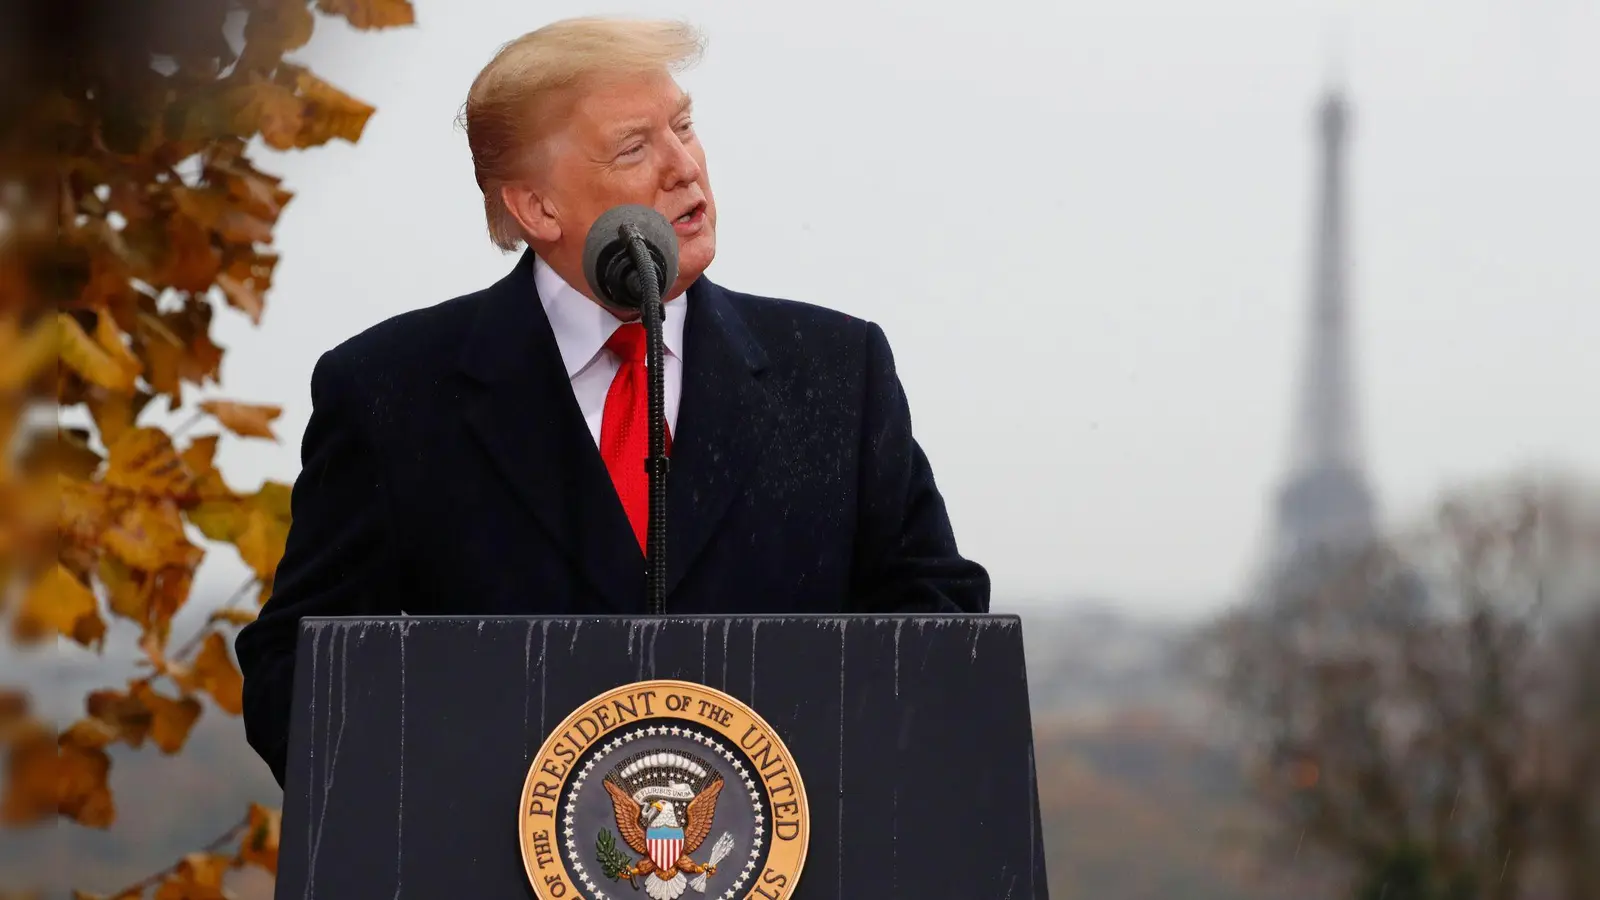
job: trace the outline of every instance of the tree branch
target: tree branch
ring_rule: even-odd
[[[160,884],[172,875],[182,863],[181,859],[171,865],[138,881],[108,895],[113,898],[119,898],[127,896],[142,896],[145,891]],[[194,852],[208,854],[217,853],[223,848],[238,841],[250,825],[250,817],[248,811],[245,816],[225,832]]]
[[[196,650],[213,629],[209,621],[173,653],[169,655],[169,659],[183,660]],[[236,607],[248,593],[250,589],[259,585],[260,579],[252,574],[240,585],[227,601],[218,607],[219,611]]]

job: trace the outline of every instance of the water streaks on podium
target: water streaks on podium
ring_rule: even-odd
[[[280,884],[292,896],[350,899],[462,895],[527,896],[512,815],[527,811],[519,796],[540,748],[567,717],[604,692],[646,679],[680,680],[722,692],[755,710],[786,746],[808,792],[812,829],[809,853],[792,900],[817,900],[844,895],[1044,897],[1020,622],[1008,616],[762,617],[665,616],[657,619],[520,617],[308,620],[300,641],[307,665],[296,681],[297,726],[292,736]],[[598,716],[560,745],[581,763]],[[625,704],[606,713],[608,722],[639,728]],[[709,708],[689,710],[698,724],[711,725]],[[660,713],[666,693],[657,692],[649,709]],[[643,716],[646,697],[636,697],[631,709]],[[781,776],[770,789],[783,802]],[[949,821],[950,809],[965,809],[958,822]]]

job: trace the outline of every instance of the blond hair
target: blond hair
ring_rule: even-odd
[[[551,101],[589,75],[681,70],[697,62],[704,50],[703,37],[691,26],[682,22],[596,17],[561,20],[517,38],[501,47],[473,82],[458,119],[466,132],[478,185],[483,194],[489,235],[494,244],[509,253],[524,242],[520,227],[502,200],[500,188],[524,174],[538,143],[560,116]]]

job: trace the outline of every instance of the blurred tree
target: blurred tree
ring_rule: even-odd
[[[1202,641],[1230,720],[1257,765],[1259,792],[1284,825],[1282,839],[1309,845],[1343,862],[1353,874],[1357,897],[1512,900],[1524,896],[1535,871],[1556,869],[1561,897],[1589,900],[1600,895],[1595,854],[1600,790],[1600,665],[1600,502],[1574,482],[1530,481],[1495,485],[1450,497],[1425,526],[1389,542],[1320,560],[1313,572],[1296,572],[1260,603],[1231,612]]]
[[[282,151],[359,139],[373,110],[284,56],[308,43],[320,12],[365,30],[413,23],[411,0],[54,0],[6,5],[0,27],[0,440],[0,612],[15,648],[48,651],[62,638],[101,651],[117,620],[132,626],[145,671],[86,697],[84,716],[62,732],[36,717],[26,690],[0,689],[0,739],[5,755],[0,818],[9,827],[50,824],[60,818],[104,830],[117,818],[107,748],[117,743],[178,753],[206,705],[238,715],[242,683],[223,629],[249,621],[268,594],[289,526],[289,488],[271,481],[244,492],[230,487],[214,463],[221,434],[191,435],[206,420],[241,438],[270,439],[278,407],[218,399],[185,402],[184,387],[217,385],[224,350],[212,341],[209,325],[225,305],[259,323],[278,257],[268,248],[290,192],[251,160],[253,141]],[[218,897],[228,869],[249,864],[276,872],[278,813],[255,806],[214,844],[114,896]],[[185,605],[205,550],[190,541],[193,533],[234,546],[254,577],[196,633],[173,646],[170,623]]]
[[[1403,845],[1394,848],[1387,856],[1375,859],[1354,891],[1354,900],[1472,900],[1476,895],[1469,880],[1460,879],[1449,885],[1442,884],[1434,861],[1425,848]]]

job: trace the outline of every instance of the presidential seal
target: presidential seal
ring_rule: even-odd
[[[551,733],[530,766],[522,792],[518,828],[524,867],[539,900],[617,900],[641,895],[656,900],[690,897],[696,900],[783,900],[792,894],[804,863],[809,835],[809,811],[801,777],[781,739],[761,717],[733,697],[699,684],[674,680],[654,680],[619,686],[579,707]]]

